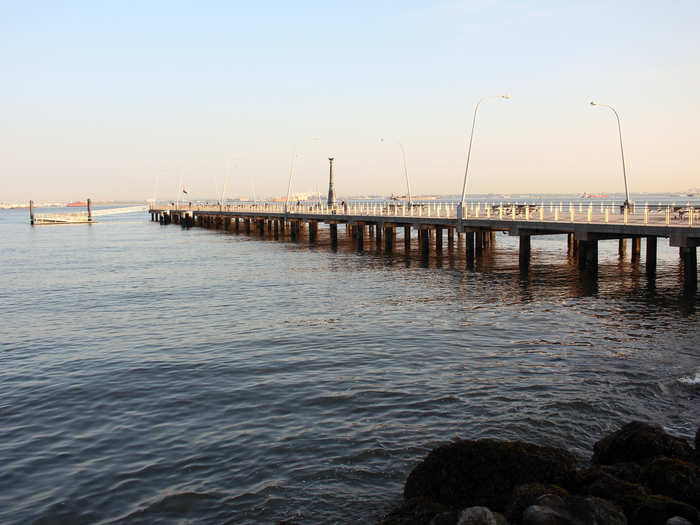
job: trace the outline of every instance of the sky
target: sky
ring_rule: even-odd
[[[413,195],[461,193],[474,108],[481,97],[509,93],[512,99],[486,99],[479,108],[469,167],[468,194],[505,193],[623,192],[624,188],[617,121],[610,109],[590,106],[591,99],[613,106],[619,113],[630,192],[677,192],[700,186],[700,3],[696,0],[667,2],[529,1],[274,2],[154,1],[19,2],[0,0],[0,202],[29,201],[176,199],[184,185],[192,199],[217,197],[265,198],[285,195],[294,157],[292,192],[328,192],[328,157],[333,157],[337,195],[383,195],[406,193],[401,150],[403,145]]]

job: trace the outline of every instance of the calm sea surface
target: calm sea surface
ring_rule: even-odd
[[[0,211],[0,523],[269,523],[290,518],[305,524],[373,523],[399,501],[407,473],[432,447],[458,437],[518,439],[570,448],[586,463],[595,440],[632,418],[657,422],[675,434],[691,439],[700,421],[700,375],[699,296],[683,297],[677,249],[660,240],[657,284],[650,287],[642,264],[618,259],[616,241],[601,242],[598,282],[584,281],[567,257],[564,236],[533,238],[531,272],[519,273],[517,239],[498,234],[495,247],[477,261],[477,272],[466,271],[462,245],[426,262],[415,251],[407,257],[399,240],[394,257],[376,253],[370,240],[361,254],[342,238],[337,252],[330,249],[323,229],[320,246],[151,223],[143,213],[106,217],[94,225],[29,227],[27,210]]]

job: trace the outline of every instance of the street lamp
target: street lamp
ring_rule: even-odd
[[[482,97],[478,102],[475,108],[468,150],[462,193],[460,202],[457,209],[458,219],[457,223],[459,232],[462,228],[461,221],[462,223],[462,212],[466,193],[468,170],[471,153],[476,120],[479,107],[484,100],[491,98],[502,98],[507,100],[511,98],[511,94],[506,94],[504,95],[494,95]]]
[[[605,104],[601,104],[594,101],[590,101],[591,106],[597,106],[606,107],[613,111],[616,117],[617,121],[620,143],[621,155],[622,163],[623,175],[625,190],[625,199],[624,208],[628,209],[630,208],[628,188],[624,155],[623,144],[622,140],[620,120],[619,116],[617,112],[612,106]]]
[[[412,200],[410,184],[407,171],[407,165],[406,158],[405,149],[403,145],[399,140],[394,141],[398,144],[402,152],[403,166],[407,187],[408,198],[409,202],[409,206],[412,206]],[[379,141],[384,142],[383,137]]]
[[[286,223],[287,217],[287,207],[290,194],[291,185],[294,172],[295,164],[295,160],[297,156],[296,151],[296,144],[294,144],[292,151],[292,155],[290,168],[290,172],[288,182],[288,186],[287,193],[284,206],[284,219]],[[312,137],[310,141],[318,141],[320,137]]]

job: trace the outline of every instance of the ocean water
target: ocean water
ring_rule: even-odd
[[[466,271],[462,244],[424,260],[415,249],[407,256],[399,239],[394,256],[377,253],[369,239],[360,254],[339,228],[341,240],[337,251],[330,249],[326,229],[316,245],[153,223],[142,213],[108,217],[93,225],[30,227],[26,210],[0,211],[0,523],[269,523],[288,518],[304,524],[375,523],[400,500],[406,475],[432,447],[459,437],[517,439],[569,448],[586,464],[594,441],[631,419],[657,422],[674,434],[691,439],[700,423],[700,346],[697,305],[700,296],[682,294],[678,251],[660,239],[657,280],[649,284],[642,263],[617,258],[617,241],[600,242],[600,273],[595,281],[581,277],[567,256],[564,236],[533,238],[531,271],[519,272],[517,239],[501,234],[472,271]]]

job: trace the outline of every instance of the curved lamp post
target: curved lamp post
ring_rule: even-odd
[[[479,107],[484,100],[492,98],[502,98],[507,100],[511,98],[511,94],[507,94],[503,95],[493,95],[482,97],[478,102],[475,108],[469,144],[463,186],[460,202],[457,208],[457,223],[458,231],[462,231],[462,219],[464,202],[466,193],[468,170],[472,147],[474,133],[477,114]]]
[[[403,168],[406,181],[408,197],[409,202],[409,206],[412,206],[412,197],[411,192],[410,183],[407,171],[407,165],[406,158],[405,149],[403,145],[399,140],[394,141],[398,144],[402,152]],[[379,141],[384,142],[385,138],[381,138]]]
[[[291,185],[294,172],[295,164],[295,160],[297,156],[296,151],[296,144],[294,144],[292,151],[292,155],[290,168],[290,172],[288,182],[288,187],[284,207],[284,219],[286,223],[287,217],[287,207],[290,194]],[[315,141],[319,140],[319,137],[312,137],[311,140]]]
[[[622,140],[620,120],[619,116],[617,112],[612,106],[605,104],[601,104],[591,100],[590,105],[593,106],[597,106],[609,108],[615,114],[617,121],[620,143],[621,154],[623,175],[625,190],[625,201],[624,206],[627,210],[630,208],[628,188],[624,155],[623,145]]]

